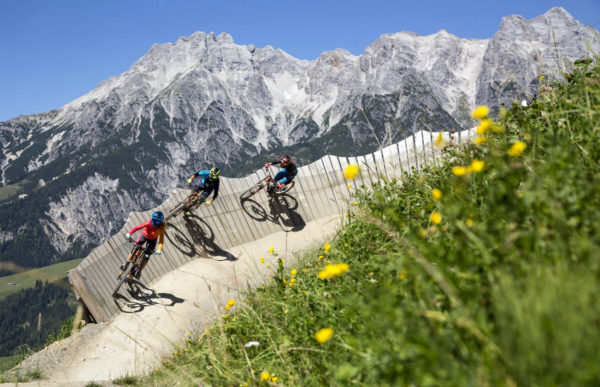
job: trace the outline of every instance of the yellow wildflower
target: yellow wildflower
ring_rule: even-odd
[[[442,216],[441,213],[436,211],[437,212],[433,212],[430,217],[430,221],[434,223],[435,224],[440,224],[442,220]]]
[[[486,162],[475,159],[476,160],[473,160],[471,165],[470,166],[471,170],[474,172],[481,172],[483,169],[485,165],[485,163]]]
[[[331,246],[328,241],[324,244],[323,251],[325,253],[326,253],[330,250]]]
[[[287,281],[284,279],[283,278],[282,283],[285,287],[287,285]]]
[[[348,185],[347,186],[348,190],[349,189],[353,186],[350,184]]]
[[[289,309],[285,308],[287,309],[284,309],[283,313],[284,311],[284,314],[288,314],[289,313]]]
[[[438,136],[437,136],[435,141],[434,144],[438,149],[444,148],[446,144],[446,141],[444,141],[443,136],[443,132],[439,132]]]
[[[517,157],[521,155],[526,148],[526,144],[520,141],[516,141],[511,147],[508,151],[508,154],[512,157]]]
[[[543,81],[545,77],[544,76],[544,75],[543,75],[539,76],[539,78],[540,82],[542,79]]]
[[[502,107],[499,110],[499,114],[501,118],[505,118],[505,117],[507,113],[507,112],[506,108]]]
[[[225,308],[228,312],[230,309],[230,308],[234,306],[235,304],[236,306],[236,302],[232,297],[227,303],[225,306]]]
[[[260,262],[264,264],[265,262],[264,257],[261,256],[260,258]]]
[[[469,218],[469,220],[468,218],[465,222],[468,227],[471,227],[473,224],[473,220]]]
[[[333,335],[333,329],[329,328],[324,328],[320,330],[315,334],[315,339],[321,344],[325,343],[330,340]]]
[[[268,381],[270,379],[271,375],[266,371],[265,371],[260,374],[260,376],[261,382]]]
[[[486,133],[490,128],[492,124],[492,121],[489,119],[483,119],[478,126],[476,130],[476,133],[480,135],[482,135]]]
[[[271,246],[268,250],[269,254],[273,254],[274,250],[274,246]]]
[[[344,173],[345,178],[351,180],[353,179],[359,174],[360,170],[359,166],[355,164],[353,165],[348,165],[345,170]]]
[[[231,316],[228,314],[224,314],[220,317],[222,317],[222,319],[226,320]]]
[[[398,278],[402,280],[404,280],[406,277],[408,273],[408,271],[407,270],[403,270],[402,272],[398,274]]]
[[[319,259],[323,259],[324,257],[324,255],[319,255]]]
[[[277,376],[272,376],[271,379],[272,382],[275,383],[277,382],[278,378]]]
[[[484,136],[479,136],[475,138],[474,142],[476,145],[480,145],[486,142],[487,140],[488,139]]]
[[[327,264],[324,270],[320,271],[318,275],[320,279],[326,279],[341,275],[345,273],[349,269],[349,265],[345,263],[342,263],[338,264]]]
[[[466,168],[461,166],[456,166],[452,168],[452,173],[457,176],[462,176],[466,174],[467,172]]]
[[[296,280],[295,278],[291,278],[289,284],[290,287],[292,287]]]
[[[296,276],[297,272],[297,271],[295,268],[290,271],[291,276]]]
[[[352,204],[356,205],[359,205],[359,202],[356,201]]]
[[[473,117],[478,119],[482,119],[486,118],[489,112],[489,108],[486,106],[478,106],[473,112],[472,110],[472,115]]]
[[[435,200],[440,200],[442,197],[442,192],[438,188],[434,188],[432,191],[432,195]]]

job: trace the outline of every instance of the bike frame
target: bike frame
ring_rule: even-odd
[[[125,280],[130,280],[131,276],[135,274],[135,269],[140,270],[143,259],[147,251],[143,246],[138,244],[134,242],[134,246],[127,259],[125,262],[124,267],[117,278],[118,282],[112,294],[113,297],[115,297]]]

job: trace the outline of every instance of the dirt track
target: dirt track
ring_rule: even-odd
[[[286,266],[291,266],[300,253],[322,243],[333,234],[340,224],[342,217],[335,215],[310,222],[302,229],[295,232],[281,231],[258,240],[230,249],[227,254],[194,260],[167,274],[149,285],[138,284],[133,286],[128,292],[128,296],[117,300],[123,312],[107,323],[87,326],[77,335],[52,345],[24,361],[20,366],[24,371],[38,369],[44,374],[44,380],[20,385],[83,385],[90,381],[106,382],[127,375],[142,375],[160,365],[162,358],[170,354],[174,346],[185,341],[189,334],[193,336],[218,319],[224,312],[224,304],[231,298],[239,300],[247,286],[256,287],[266,280],[270,272],[276,268],[276,258],[268,253],[269,246],[274,246],[275,252],[286,259]],[[269,267],[259,262],[262,255]]]

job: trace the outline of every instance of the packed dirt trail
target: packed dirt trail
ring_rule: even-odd
[[[134,284],[128,291],[129,297],[116,300],[122,312],[107,323],[87,325],[75,336],[54,344],[34,355],[19,366],[23,369],[41,370],[44,380],[18,385],[83,385],[89,381],[105,382],[129,375],[143,375],[158,367],[163,359],[171,354],[175,346],[201,333],[205,327],[218,320],[225,311],[224,306],[230,298],[243,302],[244,292],[249,288],[255,288],[266,281],[276,268],[278,257],[284,258],[286,267],[292,268],[301,253],[321,244],[340,227],[342,216],[335,215],[308,222],[304,228],[296,232],[281,231],[258,240],[231,249],[225,254],[196,259],[163,276],[151,284],[143,285],[143,274],[139,285]],[[267,252],[273,245],[274,255]],[[260,263],[260,257],[264,257],[265,263]]]

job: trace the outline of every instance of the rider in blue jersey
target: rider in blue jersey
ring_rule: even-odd
[[[211,192],[215,191],[214,192],[212,200],[206,202],[209,206],[218,196],[220,179],[219,181],[220,169],[216,167],[213,167],[209,170],[202,170],[192,175],[187,181],[187,185],[192,185],[193,180],[197,177],[199,177],[191,188],[197,192],[203,191],[200,194],[200,198],[199,203],[205,202]],[[191,215],[190,210],[185,214]]]

